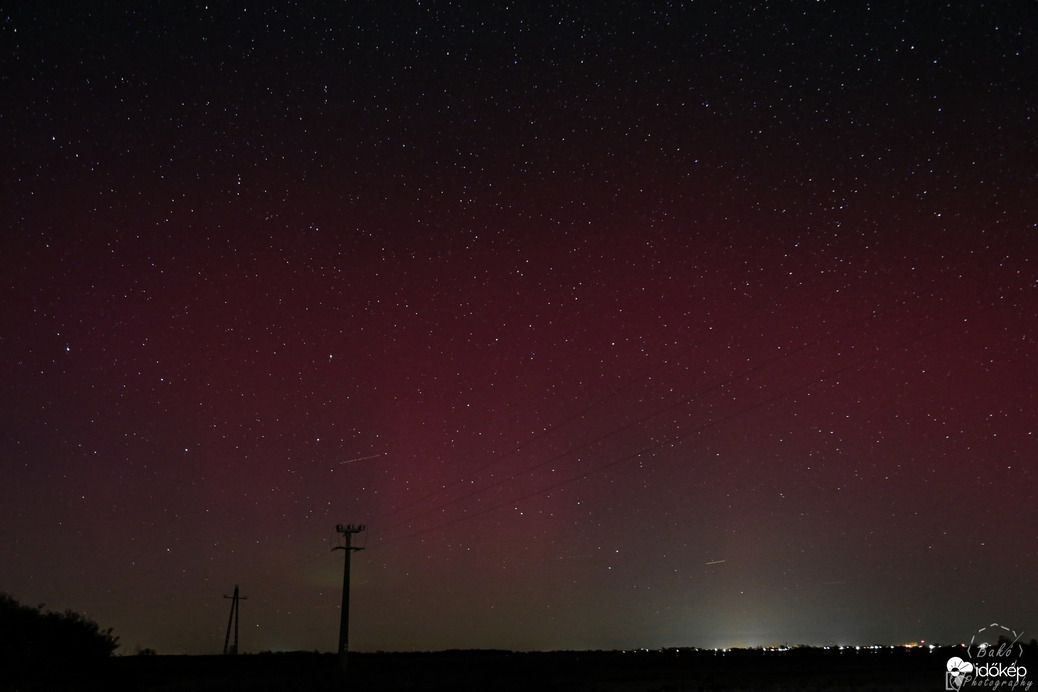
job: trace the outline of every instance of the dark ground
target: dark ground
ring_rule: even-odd
[[[964,655],[961,649],[896,649],[874,651],[802,649],[784,651],[737,650],[726,652],[701,651],[577,652],[527,653],[480,651],[351,654],[348,672],[342,673],[333,654],[299,653],[242,655],[235,657],[207,656],[138,656],[112,658],[104,668],[70,676],[58,666],[31,680],[1,685],[0,690],[47,690],[196,691],[351,690],[379,692],[402,691],[458,691],[675,692],[706,690],[945,690],[944,674],[949,657]]]

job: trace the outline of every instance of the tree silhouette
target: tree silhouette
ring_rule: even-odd
[[[20,677],[46,671],[53,673],[57,666],[69,673],[110,657],[118,646],[118,637],[114,636],[111,629],[103,630],[92,620],[70,610],[61,613],[45,610],[43,605],[32,607],[23,605],[7,593],[0,593],[0,670],[5,677]]]

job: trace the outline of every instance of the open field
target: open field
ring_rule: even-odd
[[[103,670],[64,684],[52,678],[5,686],[2,690],[130,690],[173,692],[205,691],[348,690],[379,692],[483,691],[504,692],[534,690],[541,692],[670,692],[766,690],[838,691],[843,690],[943,690],[946,661],[963,652],[959,649],[897,649],[877,650],[796,649],[784,651],[736,650],[725,652],[686,650],[619,652],[582,652],[520,653],[497,651],[454,651],[431,653],[351,653],[348,670],[343,672],[333,654],[299,653],[245,655],[234,657],[206,656],[146,656],[113,658]]]

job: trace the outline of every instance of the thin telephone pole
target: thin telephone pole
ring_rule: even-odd
[[[247,600],[247,597],[239,597],[239,587],[236,583],[232,596],[225,595],[222,597],[231,599],[232,601],[223,651],[224,655],[234,655],[238,653],[239,633],[239,622],[238,618],[239,610],[239,600]],[[229,647],[232,621],[234,626],[234,639],[233,648]]]
[[[341,666],[345,669],[347,664],[349,617],[349,598],[351,553],[364,548],[351,546],[352,535],[361,532],[365,529],[365,525],[345,525],[340,524],[336,526],[336,531],[345,537],[345,545],[336,547],[331,550],[344,550],[345,554],[341,609],[340,616],[340,629],[338,647],[338,652]]]

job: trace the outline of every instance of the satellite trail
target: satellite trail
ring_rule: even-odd
[[[348,464],[366,460],[374,459],[383,455],[380,453],[376,454],[365,456],[355,458],[339,462],[341,464]]]
[[[712,565],[721,564],[726,562],[727,561],[723,559],[721,560],[717,560],[706,562],[705,565]]]

